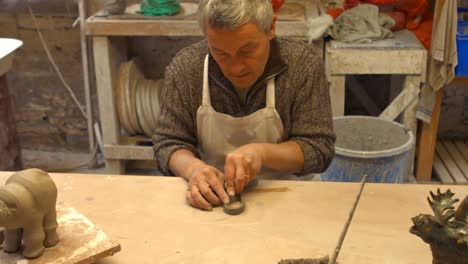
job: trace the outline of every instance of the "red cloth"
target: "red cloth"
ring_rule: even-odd
[[[283,4],[284,4],[285,0],[271,0],[274,12],[276,12],[280,9]]]
[[[334,19],[336,19],[343,11],[343,9],[339,8],[331,8],[326,11],[328,15],[329,15]]]
[[[394,11],[392,12],[388,12],[384,13],[390,16],[394,19],[396,23],[394,27],[390,30],[395,31],[401,30],[405,28],[406,28],[406,14],[403,12]]]

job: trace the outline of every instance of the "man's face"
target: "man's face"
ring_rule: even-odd
[[[274,38],[275,32],[275,22],[276,18],[273,18],[272,25],[269,33],[266,33],[262,30],[254,23],[247,23],[234,30],[223,29],[206,26],[206,35],[210,51],[213,57],[220,67],[225,77],[238,89],[246,89],[252,86],[263,73],[267,62],[270,50],[270,40]]]

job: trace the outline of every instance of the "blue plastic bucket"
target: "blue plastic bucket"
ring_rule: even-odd
[[[455,74],[458,76],[468,76],[468,21],[458,21],[457,33],[456,38],[458,58],[458,64],[456,68],[455,69]]]
[[[364,174],[368,174],[367,182],[390,183],[401,183],[405,178],[405,173],[410,150],[414,144],[414,138],[413,134],[400,124],[374,117],[364,116],[343,116],[334,118],[334,128],[337,138],[335,146],[335,157],[330,166],[321,176],[323,181],[360,182]]]

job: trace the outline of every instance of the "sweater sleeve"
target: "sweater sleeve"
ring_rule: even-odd
[[[191,113],[189,105],[189,92],[182,92],[181,90],[188,87],[184,79],[179,76],[181,72],[171,65],[167,67],[165,74],[165,83],[160,95],[161,107],[157,123],[157,128],[152,138],[155,158],[157,162],[158,169],[165,175],[173,175],[169,167],[169,161],[172,154],[179,149],[187,149],[199,157],[197,146],[196,128],[193,121],[195,113]]]
[[[333,125],[330,98],[323,62],[315,55],[305,60],[308,67],[303,67],[301,75],[305,77],[297,84],[300,89],[295,100],[292,113],[292,127],[290,140],[298,143],[303,151],[304,155],[304,167],[297,175],[303,175],[311,173],[320,173],[325,171],[331,163],[335,153],[334,145],[336,137],[333,131]]]

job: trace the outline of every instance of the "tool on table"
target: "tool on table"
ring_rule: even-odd
[[[349,215],[348,219],[344,226],[340,236],[339,240],[330,260],[329,264],[335,264],[340,251],[342,245],[353,217],[358,204],[365,184],[366,182],[367,175],[364,175],[362,179],[360,189]]]
[[[335,264],[342,245],[350,224],[360,199],[364,186],[366,182],[367,175],[364,175],[361,181],[361,185],[355,201],[352,207],[347,220],[340,235],[337,245],[334,250],[331,259],[328,255],[324,257],[320,258],[298,259],[291,259],[281,260],[278,264]]]

